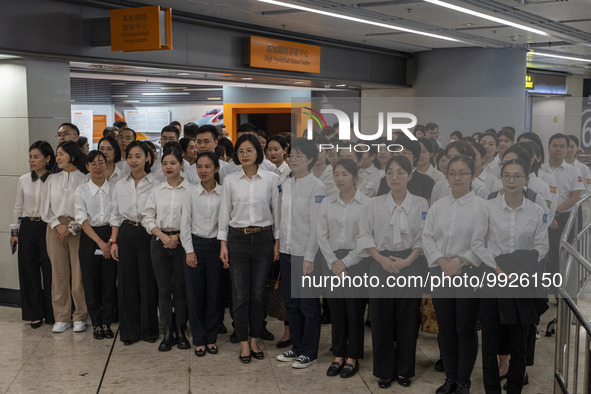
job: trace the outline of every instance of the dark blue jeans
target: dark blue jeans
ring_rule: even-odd
[[[296,287],[296,284],[301,286],[301,278],[303,275],[303,257],[280,253],[281,279],[281,288],[287,312],[287,319],[289,322],[291,338],[293,345],[292,350],[298,355],[304,355],[313,359],[317,359],[321,327],[321,310],[319,298],[300,298],[302,292],[299,286]],[[306,297],[309,297],[309,289],[306,289]],[[314,271],[318,271],[317,266]],[[292,290],[292,281],[294,285]],[[315,275],[313,271],[311,275]]]
[[[263,327],[263,323],[266,315],[265,300],[266,283],[273,258],[274,237],[271,229],[252,234],[245,234],[230,227],[228,235],[227,247],[232,285],[234,320],[238,341],[247,341],[249,335],[254,338],[259,338]]]
[[[177,327],[185,327],[187,312],[187,306],[184,273],[185,259],[185,252],[183,247],[179,245],[174,249],[170,249],[164,248],[162,241],[155,236],[152,236],[151,247],[152,262],[156,281],[158,285],[159,305],[160,314],[165,327],[172,327],[172,307],[174,306]]]
[[[222,282],[223,266],[219,257],[220,251],[220,241],[214,238],[203,238],[192,234],[192,241],[197,261],[197,266],[193,268],[185,264],[184,268],[189,319],[194,346],[203,346],[209,344],[215,344],[217,340],[218,326],[223,311],[222,296]]]

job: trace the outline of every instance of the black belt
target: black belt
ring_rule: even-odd
[[[272,228],[272,226],[258,227],[251,226],[251,227],[240,228],[230,227],[232,229],[241,232],[245,234],[252,234],[257,233],[268,230]]]
[[[137,227],[141,225],[141,222],[139,221],[123,220],[122,224],[129,225],[131,225]]]
[[[20,217],[17,219],[22,220],[26,220],[35,222],[39,222],[42,221],[42,218],[40,217]]]
[[[180,230],[172,231],[167,231],[161,230],[164,234],[169,235],[175,235],[180,236]]]

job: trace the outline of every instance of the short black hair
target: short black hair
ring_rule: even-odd
[[[526,139],[535,143],[539,146],[540,150],[540,155],[542,164],[545,160],[544,149],[544,147],[541,140],[539,136],[533,132],[525,132],[520,135],[517,139],[518,142],[522,140],[522,139]]]
[[[258,135],[258,128],[256,125],[247,122],[242,124],[237,128],[237,134],[243,132],[251,132],[257,135]]]
[[[167,155],[172,155],[178,160],[181,165],[183,164],[182,151],[181,145],[178,142],[174,141],[170,141],[165,144],[163,148],[162,156],[161,157],[161,162]]]
[[[121,129],[127,128],[127,124],[126,122],[122,120],[117,120],[119,121],[114,122],[113,126],[118,128]]]
[[[118,136],[122,134],[125,131],[130,131],[132,132],[134,141],[138,140],[137,139],[137,135],[136,133],[133,129],[129,128],[125,127],[127,128],[120,129],[119,135]]]
[[[471,143],[472,147],[479,152],[479,153],[482,159],[483,158],[486,156],[486,148],[482,145],[481,144],[474,141],[472,142]]]
[[[164,126],[161,131],[161,137],[164,132],[174,132],[176,136],[177,140],[178,139],[180,135],[180,132],[175,126],[169,125],[165,126]]]
[[[114,158],[113,162],[116,163],[120,161],[121,159],[121,151],[119,145],[116,140],[112,137],[104,137],[99,140],[97,147],[97,149],[99,149],[103,141],[107,141],[112,147],[114,150]]]
[[[191,122],[184,124],[183,129],[184,137],[190,138],[194,139],[196,137],[198,128],[200,127],[196,124],[197,123]]]
[[[425,125],[425,131],[429,130],[433,130],[437,128],[438,130],[438,125],[436,123],[430,122]]]
[[[393,155],[388,161],[385,167],[385,171],[387,171],[391,165],[391,164],[395,162],[397,164],[405,171],[409,174],[413,174],[413,164],[409,161],[407,157],[400,155]]]
[[[187,150],[190,142],[195,140],[191,139],[193,138],[183,137],[178,142],[181,148],[183,153],[186,153]]]
[[[428,152],[432,154],[435,153],[434,147],[433,146],[432,139],[426,138],[427,137],[422,137],[418,139],[418,142],[423,145]]]
[[[515,138],[515,133],[509,129],[506,128],[502,128],[497,134],[497,136],[500,138],[502,136],[506,137],[512,141],[510,142],[514,142]]]
[[[567,135],[568,139],[573,142],[574,142],[578,149],[579,145],[579,139],[575,136],[571,135]]]
[[[108,136],[114,132],[118,132],[117,133],[120,131],[118,127],[113,126],[109,126],[105,128],[102,133],[103,135],[103,137]]]
[[[79,147],[82,148],[85,144],[89,142],[87,137],[83,136],[80,136],[78,140],[76,141]]]
[[[179,121],[178,121],[174,120],[170,122],[169,125],[174,127],[179,126],[180,128],[181,124]]]
[[[415,167],[420,157],[420,152],[421,150],[420,143],[417,141],[406,138],[399,142],[397,140],[397,143],[401,145],[404,149],[410,151],[413,155],[413,163],[411,163],[413,167]]]
[[[495,142],[495,144],[498,148],[499,140],[498,142],[498,137],[496,133],[489,132],[485,132],[480,138],[479,140],[479,144],[482,140],[482,139],[488,136],[493,138]]]
[[[297,151],[304,154],[308,159],[312,158],[312,162],[308,166],[308,170],[311,170],[314,166],[318,158],[318,149],[315,142],[302,137],[295,139],[290,146],[291,148],[291,152]]]
[[[218,141],[218,147],[222,147],[225,151],[225,154],[230,157],[232,157],[234,152],[234,148],[232,143],[229,139],[225,138],[220,138]]]
[[[55,154],[51,145],[46,141],[42,140],[38,140],[32,144],[29,148],[29,152],[34,149],[37,149],[42,154],[44,158],[50,157],[50,159],[46,165],[45,169],[50,169],[54,167],[55,163]]]
[[[204,125],[197,128],[195,136],[196,138],[199,134],[210,133],[215,142],[218,138],[217,128],[215,126],[211,125]]]
[[[80,131],[78,127],[72,123],[66,122],[64,123],[62,123],[58,128],[58,130],[63,126],[69,127],[76,131],[77,135],[80,135]]]
[[[518,159],[514,159],[507,162],[502,165],[501,171],[501,175],[507,165],[510,165],[515,164],[521,166],[524,171],[526,177],[528,177],[530,173],[530,167],[528,163],[527,163],[523,160],[519,158]]]
[[[475,153],[471,146],[471,144],[465,141],[459,140],[450,143],[446,146],[445,151],[446,156],[448,152],[453,148],[455,148],[457,152],[461,155],[466,156],[470,158],[474,161],[475,159]],[[474,163],[471,164],[474,165]]]
[[[92,162],[97,156],[101,156],[105,161],[106,163],[106,158],[104,154],[101,152],[97,150],[91,150],[87,156],[87,164]]]
[[[455,156],[451,159],[450,160],[447,165],[447,172],[449,172],[449,169],[451,165],[452,164],[459,161],[464,162],[469,168],[472,176],[473,174],[474,176],[475,170],[474,160],[470,157],[463,155],[459,155]]]
[[[459,138],[457,139],[462,139],[464,138],[463,134],[459,131],[455,130],[457,131],[452,132],[450,136],[450,138],[456,136]]]
[[[565,134],[561,133],[556,133],[551,136],[549,140],[548,145],[549,146],[552,144],[553,140],[558,139],[565,139],[567,145],[568,147],[569,140],[567,136]]]
[[[259,165],[261,164],[264,158],[262,147],[259,140],[257,136],[250,134],[242,134],[238,139],[235,145],[233,154],[232,158],[234,163],[238,165],[241,165],[239,158],[237,153],[239,148],[244,142],[248,142],[252,143],[256,150],[257,155],[256,164]]]
[[[357,165],[353,160],[349,159],[339,159],[335,164],[333,168],[333,176],[337,166],[342,166],[345,170],[351,174],[354,180],[357,178],[359,169]]]
[[[82,153],[77,143],[73,141],[64,141],[58,145],[57,149],[61,149],[71,157],[69,163],[73,163],[77,168],[82,159]]]
[[[267,148],[269,144],[269,143],[273,141],[277,142],[282,148],[283,149],[287,149],[288,144],[285,138],[279,135],[275,135],[268,139],[267,144]]]

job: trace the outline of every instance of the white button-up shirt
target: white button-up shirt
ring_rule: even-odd
[[[58,217],[70,217],[74,218],[75,214],[75,192],[78,187],[88,181],[89,177],[78,170],[70,172],[62,171],[56,174],[52,174],[48,180],[48,188],[47,192],[42,199],[42,219],[49,224],[53,230],[60,222]],[[73,220],[70,224],[74,229],[78,229],[77,223]]]
[[[282,186],[281,205],[281,220],[279,236],[280,242],[280,252],[297,256],[303,256],[306,261],[313,262],[318,248],[318,243],[316,235],[316,223],[320,206],[326,195],[326,190],[324,184],[311,173],[301,178],[290,178],[284,182]]]
[[[179,231],[181,227],[182,208],[185,195],[190,184],[184,179],[177,187],[171,186],[167,181],[163,182],[152,189],[151,192],[141,213],[141,221],[143,226],[150,235],[153,229],[157,227],[162,231]]]
[[[472,239],[472,250],[484,263],[493,268],[497,266],[494,257],[504,254],[511,253],[517,250],[538,250],[540,262],[548,252],[548,219],[542,208],[524,197],[522,205],[515,209],[510,208],[507,204],[504,196],[499,195],[494,199],[485,202],[485,208],[479,214],[477,221],[476,234]]]
[[[194,185],[199,184],[200,180],[198,176],[196,165],[196,161],[192,166],[187,160],[183,159],[183,163],[184,163],[182,171],[182,176],[190,183]]]
[[[101,187],[97,186],[91,179],[86,183],[79,186],[76,191],[75,196],[75,219],[77,223],[81,225],[86,221],[93,227],[109,225],[110,211],[111,184],[106,180]]]
[[[557,200],[556,207],[560,206],[563,202],[569,198],[572,191],[584,191],[585,189],[582,176],[579,170],[574,166],[563,161],[557,168],[552,168],[548,163],[543,165],[543,169],[553,174],[556,180],[557,194]],[[571,212],[572,207],[564,211],[565,212]]]
[[[277,166],[278,174],[280,177],[280,183],[282,184],[290,177],[291,171],[290,167],[289,166],[286,161],[282,161],[284,162],[278,167]]]
[[[493,186],[498,179],[486,171],[483,170],[480,175],[475,178],[479,180],[485,185],[485,190],[487,194],[490,194],[493,190]]]
[[[245,174],[243,169],[240,165],[239,171],[228,174],[223,185],[219,224],[218,239],[227,241],[229,227],[240,228],[273,226],[274,238],[279,240],[280,208],[280,194],[281,190],[279,176],[273,172],[267,171],[259,167],[256,174],[250,180]]]
[[[218,231],[218,224],[222,190],[221,186],[216,184],[215,188],[211,192],[207,192],[200,183],[196,185],[189,185],[184,197],[182,212],[181,231],[181,241],[186,253],[190,253],[194,252],[192,240],[192,234],[204,238],[216,238]]]
[[[326,190],[327,194],[325,195],[329,196],[333,195],[339,192],[335,184],[334,180],[333,167],[329,164],[318,178],[319,179],[324,183]]]
[[[440,171],[434,167],[430,164],[428,169],[424,174],[432,178],[434,181],[436,183],[442,180],[446,179],[445,175]]]
[[[377,168],[372,164],[371,166],[365,169],[359,167],[358,175],[365,179],[369,184],[373,185],[374,189],[374,193],[371,195],[373,196],[377,195],[381,179],[385,175],[384,171]]]
[[[114,165],[121,171],[121,179],[130,174],[131,173],[131,169],[127,163],[126,159],[122,156],[122,159]],[[125,153],[126,152],[121,152],[124,157]]]
[[[426,199],[414,195],[407,191],[405,198],[400,206],[395,203],[391,192],[371,199],[359,222],[360,232],[358,239],[358,246],[363,249],[376,248],[379,252],[386,251],[400,251],[411,248],[421,248],[421,235],[429,205]],[[400,216],[399,222],[393,220],[395,214]],[[394,237],[395,231],[397,234],[396,241]]]
[[[581,173],[583,179],[583,183],[587,192],[591,192],[591,169],[586,165],[575,159],[573,163],[571,164],[573,165],[577,168],[578,168]]]
[[[325,198],[321,205],[318,213],[317,228],[317,237],[319,246],[329,268],[332,269],[332,263],[338,259],[333,252],[342,249],[350,249],[350,253],[341,260],[348,268],[360,262],[362,258],[369,256],[363,249],[358,246],[357,237],[359,234],[359,224],[362,213],[371,200],[359,190],[357,190],[353,199],[346,205],[341,198],[339,193]]]
[[[118,162],[115,166],[114,170],[110,177],[107,179],[110,184],[111,187],[114,187],[117,182],[122,179],[129,174],[129,172],[125,173],[122,169],[117,166]],[[129,168],[129,166],[126,167]]]
[[[473,190],[456,200],[451,194],[432,204],[426,218],[422,236],[423,252],[430,267],[436,266],[435,262],[439,257],[452,258],[458,258],[463,257],[476,266],[480,266],[480,259],[471,251],[471,243],[472,237],[476,231],[478,224],[475,218],[479,215],[480,211],[486,209],[484,205],[485,201],[474,194]]]
[[[501,161],[499,155],[496,155],[491,162],[484,167],[484,171],[488,172],[488,173],[497,178],[500,178],[501,172],[501,167],[500,169]]]
[[[42,197],[47,194],[48,186],[48,179],[52,175],[49,173],[44,174],[43,180],[35,175],[36,180],[33,182],[33,173],[27,173],[20,177],[17,184],[17,190],[13,213],[13,221],[9,228],[14,229],[19,229],[20,221],[19,217],[41,217],[41,205]]]
[[[239,172],[242,168],[242,166],[236,164],[232,161],[222,164],[222,161],[220,159],[220,168],[219,173],[220,183],[223,184],[225,177],[232,173]],[[275,174],[279,174],[277,167],[271,162],[268,159],[264,158],[262,162],[259,166],[260,169],[275,173]]]
[[[431,198],[431,204],[444,197],[452,194],[451,187],[446,179],[435,184],[432,191]],[[474,178],[471,185],[472,189],[475,193],[475,194],[483,199],[487,199],[489,194],[487,191],[486,185],[482,181],[477,178]]]
[[[124,219],[136,222],[141,221],[141,213],[144,207],[152,189],[155,185],[153,174],[149,173],[148,175],[141,179],[136,187],[135,182],[131,174],[119,181],[112,190],[110,224],[113,226],[120,226]]]

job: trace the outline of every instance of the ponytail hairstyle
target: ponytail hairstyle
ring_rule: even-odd
[[[137,147],[139,147],[144,153],[147,159],[148,158],[153,157],[153,153],[146,143],[145,142],[136,140],[137,141],[133,141],[127,146],[126,151],[126,159],[129,154],[132,148]],[[147,174],[151,172],[151,168],[153,161],[147,160],[144,165],[144,170]]]
[[[220,167],[219,160],[218,156],[214,153],[208,151],[206,152],[199,153],[196,159],[196,163],[198,163],[199,159],[203,157],[207,157],[208,158],[213,162],[214,166],[214,168],[219,170],[215,172],[214,177],[215,182],[218,184],[220,183],[219,172]]]

